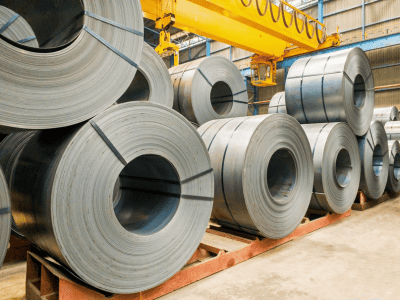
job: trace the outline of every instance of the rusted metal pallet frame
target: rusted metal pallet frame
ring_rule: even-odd
[[[386,192],[379,199],[375,200],[369,200],[364,193],[360,191],[359,193],[358,191],[357,197],[355,202],[352,206],[352,210],[363,211],[371,208],[396,197],[399,195]]]

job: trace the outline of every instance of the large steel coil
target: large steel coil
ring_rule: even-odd
[[[161,104],[171,108],[173,107],[174,95],[171,79],[167,68],[160,56],[156,53],[152,47],[145,43],[143,49],[143,53],[140,65],[134,79],[126,92],[116,103],[123,103],[131,101],[148,101]]]
[[[384,127],[380,121],[372,121],[370,127],[370,128],[364,136],[358,138],[361,162],[361,173],[360,190],[370,199],[378,199],[384,192],[387,183],[389,170],[389,161],[388,142]]]
[[[269,114],[276,113],[287,113],[285,98],[285,92],[282,92],[275,94],[271,100],[269,105],[268,112]]]
[[[12,176],[15,166],[22,151],[26,144],[34,134],[34,131],[27,132],[22,132],[18,133],[10,134],[0,143],[0,165],[4,172],[6,178],[7,186],[9,187]],[[18,228],[13,217],[12,218],[12,233],[16,236],[20,238],[24,238],[24,237]]]
[[[359,48],[354,48],[346,50],[299,59],[291,67],[287,77],[285,95],[288,114],[293,115],[301,124],[336,122],[347,122],[357,136],[362,136],[367,132],[372,119],[374,104],[374,82],[369,61],[363,50]]]
[[[361,163],[357,140],[351,128],[346,123],[326,123],[324,124],[310,124],[302,126],[308,137],[313,154],[314,168],[314,187],[310,207],[314,209],[322,209],[327,211],[341,214],[350,209],[356,198],[360,182]]]
[[[8,246],[10,237],[11,229],[11,213],[10,209],[11,207],[9,191],[8,189],[6,179],[0,167],[0,268],[2,267]]]
[[[24,130],[57,128],[72,125],[87,120],[108,108],[122,96],[132,82],[142,55],[143,41],[143,21],[140,0],[115,1],[87,0],[58,1],[54,0],[0,0],[0,4],[18,13],[28,21],[36,34],[41,49],[26,47],[1,36],[0,42],[0,131],[5,133]]]
[[[174,88],[174,104],[173,108],[185,116],[190,121],[201,125],[211,120],[225,118],[242,117],[247,115],[248,105],[248,99],[247,90],[243,77],[235,64],[223,57],[217,56],[211,56],[174,67],[169,70]]]
[[[184,266],[196,250],[207,228],[213,206],[214,180],[210,158],[199,134],[185,118],[169,108],[148,102],[131,102],[113,106],[87,123],[61,129],[39,131],[31,138],[22,151],[11,182],[13,201],[12,208],[18,227],[27,239],[67,267],[91,286],[114,293],[134,293],[157,286],[172,276]]]
[[[386,188],[389,192],[394,193],[398,193],[400,190],[400,145],[398,141],[396,140],[389,140],[388,142],[389,154],[389,172],[387,184]]]
[[[395,121],[399,121],[399,112],[397,108],[398,107],[393,106],[391,107],[375,108],[374,111],[373,115],[373,119],[379,121],[384,125],[388,122]]]
[[[313,183],[313,170],[311,149],[304,131],[299,124],[293,117],[283,114],[273,114],[254,117],[247,117],[210,121],[199,128],[199,132],[205,142],[210,154],[215,177],[215,194],[212,218],[225,226],[275,239],[283,238],[295,230],[302,220],[309,206]]]
[[[0,34],[9,39],[15,42],[23,44],[30,47],[38,47],[38,43],[36,39],[35,35],[32,29],[25,19],[9,9],[3,6],[0,6]]]
[[[387,139],[390,140],[399,140],[400,142],[400,121],[395,121],[391,122],[386,122],[386,124],[384,126],[387,136]]]

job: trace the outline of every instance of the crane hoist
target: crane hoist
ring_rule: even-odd
[[[159,54],[168,53],[174,53],[176,66],[179,62],[179,48],[171,42],[169,33],[167,31],[171,26],[255,53],[252,57],[251,65],[252,83],[255,86],[263,87],[276,85],[276,64],[285,58],[340,45],[340,38],[338,33],[327,36],[324,24],[284,1],[279,1],[279,5],[272,4],[272,0],[141,0],[142,8],[145,17],[156,21],[156,28],[161,29],[160,44],[156,49]]]

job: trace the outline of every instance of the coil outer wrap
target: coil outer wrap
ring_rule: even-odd
[[[391,107],[376,108],[374,109],[373,120],[381,121],[384,126],[387,122],[398,121],[399,121],[399,113],[397,107],[393,106]]]
[[[174,93],[172,84],[168,70],[165,64],[161,58],[152,47],[145,43],[144,42],[142,59],[135,77],[130,86],[123,96],[116,103],[123,103],[131,101],[149,101],[155,103],[161,104],[170,108],[174,107],[173,106]]]
[[[390,140],[400,140],[400,121],[395,121],[391,122],[387,122],[384,126],[387,135],[387,139]]]
[[[368,59],[363,50],[359,48],[350,49],[327,54],[299,59],[291,67],[287,77],[285,94],[286,98],[286,105],[288,113],[297,119],[301,124],[339,122],[347,122],[357,136],[362,136],[367,132],[372,118],[375,99],[374,84],[371,67]]]
[[[307,137],[299,124],[293,117],[283,114],[274,114],[252,117],[246,117],[211,121],[201,126],[198,130],[209,150],[215,177],[215,193],[212,219],[216,220],[223,225],[253,234],[262,235],[269,238],[278,239],[287,236],[300,224],[309,206],[313,182],[312,154]]]
[[[5,177],[3,172],[0,167],[0,269],[1,269],[8,247],[11,230],[11,214],[10,209],[11,205],[9,191]]]
[[[140,0],[109,1],[95,0],[82,0],[83,9],[93,15],[138,32],[134,33],[85,14],[83,18],[83,29],[71,32],[72,41],[57,48],[39,49],[22,46],[0,38],[0,87],[0,130],[4,133],[26,130],[59,128],[79,123],[89,119],[103,111],[117,101],[124,93],[132,82],[137,69],[133,64],[139,64],[141,59],[143,43],[143,36],[137,33],[143,33],[143,21]],[[47,11],[39,12],[39,16],[45,17],[51,13]],[[67,2],[53,1],[58,2],[48,7],[63,5]],[[14,1],[6,1],[12,5],[21,1]],[[51,2],[54,0],[40,0],[35,2]],[[46,24],[49,29],[52,24]],[[62,12],[68,14],[67,9]]]
[[[223,57],[217,56],[213,56],[204,58],[184,64],[169,69],[174,88],[174,109],[182,114],[190,121],[201,125],[211,120],[225,118],[242,117],[247,115],[248,103],[247,89],[243,77],[235,64]]]
[[[396,140],[389,140],[388,142],[389,154],[389,172],[387,184],[386,188],[389,192],[394,193],[398,193],[400,190],[400,145],[398,141]]]
[[[270,104],[269,105],[268,112],[269,114],[276,113],[287,113],[285,97],[285,92],[281,92],[276,94],[275,94],[271,100]]]
[[[198,133],[187,120],[176,112],[161,105],[145,102],[131,102],[112,107],[85,124],[63,129],[39,131],[29,141],[22,152],[15,170],[11,185],[14,194],[21,195],[13,200],[13,211],[18,226],[25,237],[71,270],[91,286],[114,293],[134,293],[155,287],[171,277],[185,265],[197,248],[208,225],[213,205],[214,181],[209,155]]]
[[[389,159],[388,142],[384,127],[380,121],[373,121],[367,133],[362,137],[358,137],[358,141],[361,161],[361,171],[360,190],[370,199],[378,199],[384,192],[388,180],[389,164]]]
[[[302,125],[308,137],[313,154],[314,170],[314,185],[310,208],[317,209],[322,209],[330,212],[342,214],[350,209],[356,198],[360,181],[361,164],[357,140],[352,130],[347,124],[341,123],[327,123],[323,124],[312,124]]]

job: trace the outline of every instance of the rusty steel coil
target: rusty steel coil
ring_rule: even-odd
[[[140,0],[109,1],[95,0],[74,0],[68,1],[46,0],[0,0],[0,4],[18,13],[29,23],[36,35],[40,48],[32,48],[14,42],[0,35],[0,131],[6,133],[27,130],[58,128],[76,124],[94,117],[117,101],[126,92],[134,77],[142,56],[143,40],[143,20]]]
[[[315,209],[320,209],[335,213],[341,214],[350,209],[356,198],[360,182],[361,165],[357,139],[350,127],[344,123],[323,123],[321,124],[312,124],[302,125],[308,137],[313,154],[314,170],[314,184],[310,208]]]
[[[393,106],[391,107],[375,108],[374,110],[373,119],[379,121],[384,125],[388,122],[397,121],[399,121],[399,112],[397,108],[398,107]]]
[[[211,120],[218,119],[247,116],[248,100],[247,90],[243,77],[235,64],[223,57],[217,56],[211,56],[174,67],[169,70],[174,88],[174,109],[182,114],[190,121],[201,125]]]
[[[0,268],[2,267],[9,243],[10,236],[11,230],[11,205],[9,191],[7,184],[6,179],[3,172],[0,167]]]
[[[389,172],[388,179],[386,187],[387,190],[392,193],[398,193],[400,190],[400,145],[398,141],[396,140],[389,140],[388,142],[389,154]]]
[[[198,130],[206,145],[210,154],[215,177],[215,195],[212,219],[225,226],[249,233],[276,239],[282,238],[293,232],[300,223],[305,215],[310,203],[314,175],[311,149],[306,134],[298,122],[291,116],[284,114],[273,114],[260,116],[236,118],[211,121],[201,126]]]
[[[268,112],[269,114],[276,113],[283,113],[287,114],[286,104],[285,99],[285,92],[281,92],[276,94],[275,94],[271,100],[270,104],[269,105]]]
[[[340,122],[347,122],[357,136],[362,136],[367,132],[372,119],[375,99],[374,82],[369,61],[363,50],[358,47],[341,51],[299,59],[291,67],[287,77],[285,93],[287,112],[294,117],[302,124]]]
[[[208,225],[213,205],[214,181],[210,158],[201,137],[185,118],[171,109],[149,102],[131,102],[113,106],[88,122],[70,127],[36,132],[23,149],[15,168],[11,183],[12,193],[20,196],[13,198],[12,210],[18,227],[25,237],[93,287],[113,293],[135,293],[155,287],[170,278],[184,266],[198,247]]]
[[[388,178],[389,170],[389,160],[388,141],[384,127],[380,121],[372,121],[370,127],[370,128],[364,136],[358,138],[361,162],[361,173],[360,190],[370,199],[378,199],[384,193]]]

